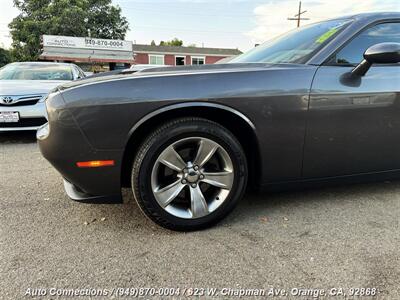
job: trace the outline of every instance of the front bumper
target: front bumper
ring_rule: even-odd
[[[70,113],[63,100],[60,93],[50,95],[46,102],[47,106],[49,123],[43,126],[38,130],[37,135],[39,147],[42,154],[58,171],[65,180],[64,185],[66,192],[71,199],[82,202],[91,203],[120,203],[122,198],[121,193],[121,169],[123,150],[104,150],[96,149],[91,145]],[[109,167],[87,168],[81,168],[77,166],[77,162],[95,161],[96,160],[113,160],[115,164]]]
[[[66,193],[70,199],[83,203],[109,204],[123,203],[121,194],[111,195],[94,196],[86,193],[82,191],[74,185],[67,180],[65,178],[63,181]]]
[[[0,106],[0,112],[18,112],[20,118],[19,122],[13,123],[0,123],[0,131],[13,131],[32,130],[36,130],[47,121],[47,114],[45,104],[44,102],[39,102],[33,105],[17,106]]]

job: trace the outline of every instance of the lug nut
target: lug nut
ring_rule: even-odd
[[[182,184],[186,184],[187,182],[184,178],[181,182]]]
[[[205,176],[201,174],[200,177],[200,179],[204,179],[205,177]]]
[[[198,186],[195,184],[190,185],[193,187],[191,188],[196,188]]]
[[[194,166],[194,170],[197,170],[195,171],[199,170],[199,167],[198,166]]]

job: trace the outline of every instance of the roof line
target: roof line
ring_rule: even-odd
[[[215,53],[196,53],[174,52],[156,51],[146,51],[142,50],[138,51],[134,50],[134,53],[146,54],[165,55],[163,54],[172,55],[186,55],[191,56],[195,55],[202,56],[211,56],[226,57],[235,56],[238,54],[233,54]]]

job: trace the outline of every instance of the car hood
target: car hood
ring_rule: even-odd
[[[47,94],[56,87],[61,84],[65,83],[65,81],[47,80],[0,80],[0,95],[15,95],[38,94]]]
[[[307,65],[299,64],[278,64],[256,63],[230,63],[226,64],[216,64],[212,65],[190,66],[168,67],[153,68],[143,70],[133,73],[128,70],[121,71],[120,73],[114,73],[102,76],[83,79],[61,85],[58,89],[63,90],[83,85],[125,78],[129,78],[158,77],[162,76],[187,75],[218,73],[222,73],[246,71],[269,69],[284,69],[303,68]]]

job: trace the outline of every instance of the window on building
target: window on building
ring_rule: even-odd
[[[192,57],[192,65],[204,65],[205,63],[205,57]]]
[[[185,65],[185,57],[183,56],[175,56],[175,62],[176,66],[183,65]]]
[[[400,23],[384,23],[373,26],[364,31],[355,38],[339,52],[336,55],[334,63],[341,64],[350,64],[355,65],[359,63],[363,60],[363,54],[369,47],[379,43],[390,42],[396,43],[400,43]]]
[[[162,55],[149,55],[149,64],[156,65],[164,65],[164,56]]]

